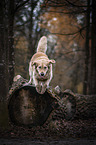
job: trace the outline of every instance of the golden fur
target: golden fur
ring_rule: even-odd
[[[53,75],[52,68],[52,63],[55,63],[55,60],[50,60],[46,54],[45,53],[47,49],[47,39],[44,35],[40,40],[38,44],[37,51],[32,57],[29,65],[29,71],[30,79],[29,83],[30,83],[34,84],[38,93],[43,94],[46,90],[47,86],[48,87]]]

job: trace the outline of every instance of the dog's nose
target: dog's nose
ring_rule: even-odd
[[[44,73],[43,72],[39,75],[44,76]]]

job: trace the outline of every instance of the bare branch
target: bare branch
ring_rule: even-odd
[[[50,1],[46,0],[45,5],[47,5],[53,7],[60,7],[69,6],[69,5],[74,7],[87,8],[87,5],[78,5],[74,4],[77,2],[74,2],[74,3],[69,0],[65,0],[64,2],[58,1],[54,0],[56,1],[52,0],[48,0]]]
[[[66,12],[54,11],[45,11],[48,12],[58,13],[69,14],[78,14],[82,13],[80,14],[85,13],[88,11],[86,10],[82,10],[84,11],[76,11]]]
[[[18,9],[25,5],[29,0],[27,0],[23,2],[16,6],[15,11],[14,9],[14,13],[16,13]]]
[[[62,7],[67,6],[67,4],[63,2],[62,4],[62,2],[58,2],[53,0],[46,0],[44,5],[42,6],[48,6],[46,5],[53,7]]]
[[[50,34],[61,35],[74,35],[78,33],[80,33],[81,37],[82,35],[82,31],[88,26],[85,26],[83,27],[79,30],[75,32],[71,33],[65,33],[67,34],[61,33],[52,33]]]
[[[67,3],[75,7],[83,7],[83,8],[88,6],[86,5],[77,5],[73,3],[68,0],[65,0]]]
[[[69,53],[74,53],[74,51],[69,51],[65,53],[62,55],[71,54]],[[75,52],[85,52],[85,50],[75,50]]]

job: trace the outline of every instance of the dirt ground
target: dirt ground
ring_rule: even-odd
[[[48,140],[42,140],[44,141],[37,140],[33,140],[35,141],[31,140],[27,139],[28,140],[20,139],[10,139],[12,140],[8,139],[0,139],[0,145],[96,145],[96,140],[92,140],[82,139],[72,139],[58,140],[52,140],[54,141],[50,140],[52,141]]]
[[[0,145],[38,145],[76,145],[96,145],[96,118],[94,119],[95,118],[91,119],[81,120],[82,119],[68,121],[64,120],[54,120],[48,123],[46,123],[42,126],[34,127],[27,128],[19,126],[15,126],[11,124],[10,123],[10,127],[4,130],[3,131],[1,127],[0,130]]]

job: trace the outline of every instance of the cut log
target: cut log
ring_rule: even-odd
[[[26,85],[19,88],[19,89],[14,92],[10,98],[8,106],[9,114],[9,116],[12,122],[17,125],[24,126],[36,126],[44,124],[50,114],[55,107],[57,106],[56,99],[52,98],[46,91],[43,95],[38,94],[36,91],[34,86],[28,85]]]
[[[53,89],[52,87],[48,88],[44,94],[38,94],[34,86],[28,84],[28,81],[21,77],[16,77],[11,89],[10,88],[8,99],[8,105],[9,117],[12,123],[16,124],[14,125],[27,126],[34,126],[43,125],[46,121],[50,120],[55,120],[64,119],[68,120],[73,119],[83,119],[92,118],[96,117],[96,95],[87,95],[75,94],[71,91],[69,90],[65,90],[63,93],[58,86]]]
[[[9,117],[11,122],[16,125],[23,126],[27,126],[29,127],[43,125],[47,120],[54,119],[58,119],[60,118],[69,120],[70,119],[74,116],[75,112],[76,105],[75,100],[73,95],[66,93],[59,92],[57,88],[53,89],[51,87],[47,89],[47,91],[43,94],[38,94],[34,86],[27,83],[28,81],[21,77],[15,81],[12,86],[12,87],[9,92],[8,101],[8,105]]]
[[[56,99],[59,105],[54,111],[52,117],[53,119],[57,120],[64,119],[69,120],[73,119],[76,111],[76,101],[74,96],[73,95],[66,92],[63,92],[59,89],[61,88],[57,88],[60,86],[56,86],[53,90],[53,91],[49,89],[47,90],[50,94],[52,91],[52,96],[54,97],[57,93],[58,97],[56,95]],[[53,93],[54,91],[54,95]]]
[[[96,95],[89,95],[75,94],[71,91],[69,90],[65,90],[64,92],[69,94],[70,95],[74,96],[74,97],[76,101],[76,110],[75,114],[74,119],[85,119],[92,118],[96,118]]]

